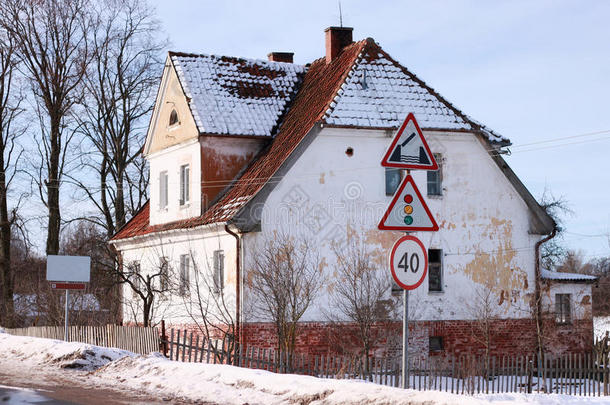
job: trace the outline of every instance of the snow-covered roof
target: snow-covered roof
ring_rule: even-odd
[[[546,269],[541,269],[541,276],[543,279],[559,281],[588,281],[592,282],[598,279],[596,276],[589,275],[576,273],[568,273],[551,271]]]
[[[452,130],[478,130],[492,142],[509,145],[509,140],[495,133],[464,114],[448,102],[435,91],[397,62],[378,46],[365,46],[362,50],[325,114],[325,122],[330,125],[386,128],[396,128],[400,126],[407,115],[412,111],[422,128]]]
[[[170,56],[188,100],[192,113],[200,133],[260,136],[272,136],[287,105],[295,93],[302,76],[305,72],[305,67],[297,64],[274,62],[210,55],[181,54],[171,52]]]

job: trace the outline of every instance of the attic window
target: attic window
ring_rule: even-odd
[[[176,111],[177,110],[173,109],[170,114],[169,121],[169,126],[171,126],[179,124],[178,116]]]

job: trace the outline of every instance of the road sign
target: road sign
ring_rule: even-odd
[[[90,281],[90,269],[91,259],[87,256],[69,256],[49,255],[47,258],[47,281],[70,282],[79,282],[81,283]]]
[[[390,256],[390,265],[393,278],[400,287],[406,290],[412,290],[417,288],[424,280],[427,273],[428,263],[428,259],[426,251],[422,242],[413,236],[408,235],[400,238],[393,246]]]
[[[408,169],[438,170],[438,166],[418,124],[412,112],[407,117],[394,137],[394,138],[382,160],[381,165],[385,167],[390,167]]]
[[[56,282],[51,283],[51,289],[70,290],[85,290],[86,288],[86,284],[84,283],[54,283]]]
[[[410,175],[407,175],[394,196],[390,204],[378,225],[378,229],[383,230],[412,231],[438,231],[439,227]]]

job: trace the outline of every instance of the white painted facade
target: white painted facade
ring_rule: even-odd
[[[442,292],[428,292],[428,279],[411,294],[410,309],[416,319],[428,320],[471,319],[474,309],[469,307],[476,303],[478,289],[492,288],[497,298],[499,316],[507,318],[529,317],[527,296],[534,291],[534,244],[541,236],[529,234],[529,212],[527,206],[503,173],[488,155],[487,146],[473,134],[461,132],[434,132],[424,131],[433,153],[442,155],[442,196],[426,196],[426,171],[412,171],[412,175],[440,227],[439,232],[413,232],[430,249],[443,249]],[[387,271],[389,285],[391,280],[388,264],[388,254],[393,243],[401,236],[401,232],[379,231],[377,225],[392,197],[385,194],[385,169],[380,166],[380,160],[391,140],[389,131],[354,129],[324,128],[270,194],[264,206],[260,232],[245,234],[244,239],[245,254],[244,267],[246,274],[256,251],[248,248],[262,242],[275,231],[286,232],[315,240],[325,263],[328,283],[316,306],[305,315],[307,320],[322,320],[332,283],[341,281],[332,278],[335,256],[331,249],[331,242],[344,243],[351,228],[366,241],[377,265]],[[354,149],[351,157],[346,154],[347,147]]]
[[[236,247],[235,238],[225,232],[222,226],[205,226],[186,230],[177,230],[127,239],[116,245],[121,252],[124,267],[139,263],[142,275],[158,273],[162,258],[167,258],[169,266],[169,291],[157,295],[153,310],[152,323],[157,324],[163,319],[174,324],[192,324],[195,318],[200,319],[201,311],[198,305],[199,299],[208,304],[208,314],[212,316],[221,316],[216,303],[220,298],[211,295],[208,286],[213,286],[213,275],[214,251],[222,251],[224,255],[223,299],[230,313],[235,314],[235,279]],[[134,295],[130,286],[123,283],[123,322],[141,322],[141,300]],[[190,284],[188,292],[184,295],[179,295],[180,271],[180,255],[188,255],[190,259]],[[157,286],[160,280],[156,279]]]
[[[428,291],[428,280],[411,293],[410,308],[412,320],[473,320],[483,292],[491,288],[496,305],[495,312],[501,318],[527,318],[531,316],[529,301],[534,289],[534,245],[541,237],[530,233],[528,208],[507,178],[489,156],[486,144],[472,133],[424,131],[432,152],[441,155],[442,196],[426,196],[426,171],[410,172],[440,227],[439,232],[414,232],[427,249],[442,249],[442,292]],[[241,256],[243,321],[260,321],[248,310],[251,306],[247,279],[257,247],[277,231],[313,241],[325,266],[326,283],[315,303],[302,320],[325,321],[333,284],[341,281],[333,277],[335,261],[331,243],[346,244],[348,231],[353,231],[368,244],[375,263],[387,272],[389,286],[392,282],[388,266],[388,255],[391,247],[402,233],[377,230],[377,224],[392,197],[385,194],[385,170],[379,162],[391,140],[389,131],[356,129],[324,128],[295,162],[265,200],[262,210],[260,231],[242,234]],[[192,255],[190,293],[196,292],[195,277],[207,277],[211,282],[213,250],[223,250],[225,259],[225,299],[234,309],[236,290],[236,240],[219,225],[163,232],[121,241],[115,244],[123,254],[123,263],[139,262],[143,272],[157,270],[161,257],[167,257],[177,284],[180,255]],[[189,162],[199,168],[200,151],[198,142],[189,141],[150,156],[151,180],[157,179],[159,171],[166,170],[170,173],[169,206],[167,210],[156,210],[157,182],[151,181],[151,224],[198,216],[200,208],[197,192],[192,191],[190,207],[179,208],[177,179],[180,165]],[[177,324],[190,322],[188,297],[182,297],[175,292],[165,294],[155,310],[155,322],[164,319]],[[553,284],[550,293],[544,296],[546,306],[551,309],[556,291],[574,294],[574,317],[584,316],[578,304],[592,291],[589,284]],[[133,304],[126,303],[124,314],[125,321],[133,321]],[[197,171],[192,171],[192,184],[198,184]],[[126,285],[124,295],[129,302],[130,290]],[[353,148],[353,156],[346,154],[348,148]]]
[[[154,225],[198,216],[201,212],[201,198],[200,187],[196,187],[201,183],[201,163],[200,142],[196,137],[183,143],[175,145],[151,154],[147,156],[150,169],[150,224]],[[180,167],[187,164],[189,168],[189,201],[184,204],[180,205]],[[167,207],[160,207],[160,176],[162,172],[166,172],[168,177]]]

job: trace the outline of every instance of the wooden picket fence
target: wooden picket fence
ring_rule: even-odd
[[[146,354],[159,351],[159,333],[156,327],[140,327],[109,325],[104,326],[70,326],[68,333],[68,341],[86,343],[99,346],[112,347],[130,351],[141,354]],[[4,329],[7,332],[14,335],[47,338],[60,340],[64,340],[64,326],[37,326],[35,327]]]
[[[409,366],[409,387],[418,390],[434,390],[462,394],[531,392],[591,396],[609,395],[610,364],[607,353],[601,357],[599,351],[586,354],[546,355],[539,361],[537,356],[503,356],[486,358],[482,356],[432,356],[424,358],[411,358]],[[162,350],[171,360],[189,362],[202,362],[214,364],[231,364],[242,367],[265,370],[278,373],[290,373],[337,379],[357,379],[395,387],[401,386],[401,361],[400,357],[369,358],[368,368],[359,356],[314,356],[296,353],[291,356],[274,350],[242,345],[231,352],[229,343],[218,340],[204,339],[190,332],[172,329],[169,336],[162,340]]]

